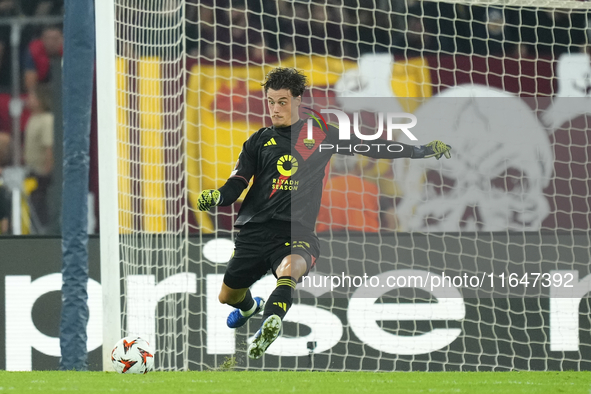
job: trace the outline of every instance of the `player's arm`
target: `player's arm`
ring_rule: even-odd
[[[218,189],[207,189],[202,191],[198,200],[198,208],[202,211],[207,211],[216,206],[226,206],[230,205],[236,201],[248,184],[241,179],[237,178],[230,178],[223,186]]]
[[[338,135],[338,130],[333,124],[329,124],[328,133],[329,140],[334,148],[334,153],[340,154],[351,155],[355,153],[365,156],[377,159],[389,159],[406,158],[417,159],[434,157],[439,160],[444,155],[447,159],[451,158],[451,146],[437,140],[431,142],[425,145],[411,145],[382,139],[378,139],[369,141],[364,141],[355,135],[351,135],[349,140],[339,140]],[[367,151],[360,151],[352,152],[351,146],[362,145],[370,146]]]
[[[388,159],[405,158],[418,159],[434,157],[438,160],[444,155],[447,159],[451,158],[451,146],[444,143],[438,140],[433,141],[425,145],[411,145],[379,139],[373,141],[363,142],[367,145],[370,145],[370,149],[366,152],[358,152],[362,155],[378,159]]]
[[[198,209],[202,211],[209,211],[212,207],[219,206],[227,206],[233,204],[239,197],[244,190],[249,184],[250,180],[255,173],[256,167],[256,154],[252,151],[252,147],[256,146],[252,141],[252,136],[244,144],[235,167],[230,177],[223,186],[218,189],[207,189],[202,191],[198,200]]]

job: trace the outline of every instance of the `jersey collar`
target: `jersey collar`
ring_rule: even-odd
[[[290,132],[291,132],[292,128],[292,127],[296,130],[300,129],[304,122],[304,120],[300,119],[298,121],[293,124],[289,126],[281,127],[277,127],[273,126],[273,129],[281,133]]]

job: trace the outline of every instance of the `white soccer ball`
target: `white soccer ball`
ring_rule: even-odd
[[[111,360],[116,371],[120,373],[137,374],[145,374],[152,370],[154,365],[154,351],[147,341],[139,337],[130,336],[121,339],[114,347],[111,354]]]

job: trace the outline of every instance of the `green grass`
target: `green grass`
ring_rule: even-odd
[[[92,372],[62,372],[54,371],[12,372],[0,371],[0,393],[65,393],[72,392],[89,393],[171,393],[238,393],[242,394],[259,393],[338,393],[468,393],[475,394],[498,393],[548,393],[591,394],[591,372],[410,372],[377,373],[367,372],[338,372],[334,373],[320,372],[233,372],[153,372],[146,375],[121,375],[114,373]]]

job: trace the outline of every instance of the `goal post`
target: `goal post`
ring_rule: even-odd
[[[103,335],[102,360],[104,371],[114,371],[111,362],[111,350],[121,337],[121,291],[119,219],[118,170],[118,123],[116,102],[118,97],[116,80],[117,74],[115,51],[115,0],[95,1],[96,34],[97,40],[96,44],[97,74],[97,96],[98,126],[99,178],[100,196],[99,200],[100,224],[101,280],[103,299],[102,331]]]
[[[187,273],[185,201],[184,140],[184,99],[185,79],[183,29],[184,1],[164,2],[153,0],[108,0],[96,3],[97,25],[97,79],[98,83],[101,244],[101,277],[103,289],[103,368],[111,371],[110,353],[112,346],[123,336],[138,335],[172,353],[158,352],[156,356],[158,368],[183,368],[183,359],[187,359],[183,346],[187,343],[187,325],[182,323],[188,313],[185,291],[195,291],[194,274]]]
[[[542,0],[364,2],[359,0],[298,1],[229,0],[224,2],[172,0],[103,0],[96,2],[101,234],[101,276],[104,299],[103,368],[110,369],[109,349],[121,336],[143,335],[155,348],[157,370],[203,370],[212,368],[326,370],[591,370],[591,322],[589,252],[591,246],[589,101],[591,96],[590,2]],[[260,82],[274,66],[297,67],[306,74],[311,85],[303,100],[310,109],[339,108],[351,116],[358,111],[364,132],[372,132],[379,111],[412,114],[418,121],[412,131],[420,140],[412,143],[399,131],[400,142],[422,144],[439,139],[453,146],[451,160],[373,160],[361,156],[332,158],[317,228],[323,251],[306,290],[302,284],[286,320],[285,333],[262,360],[252,361],[245,356],[245,345],[258,327],[256,317],[243,329],[232,331],[224,323],[230,309],[216,300],[236,234],[232,226],[241,202],[203,214],[195,206],[200,190],[221,187],[233,169],[245,139],[270,122]],[[382,292],[366,293],[354,284],[336,289],[334,284],[365,276],[375,281],[404,277]],[[252,286],[253,295],[267,296],[275,284],[271,275]]]

